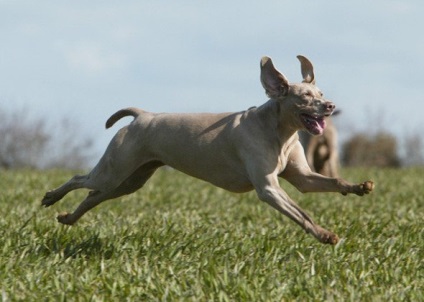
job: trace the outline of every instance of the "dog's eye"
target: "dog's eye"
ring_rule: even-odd
[[[313,92],[308,91],[310,92],[306,92],[305,95],[306,97],[313,98],[314,97],[312,93]]]

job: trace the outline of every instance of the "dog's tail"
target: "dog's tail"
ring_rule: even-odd
[[[110,128],[111,127],[119,120],[124,117],[129,116],[133,116],[134,118],[138,117],[141,112],[143,112],[142,110],[132,107],[128,108],[122,109],[113,114],[106,122],[106,129]]]

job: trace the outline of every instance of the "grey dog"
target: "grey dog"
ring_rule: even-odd
[[[91,172],[82,176],[77,175],[57,189],[47,192],[42,201],[42,206],[51,206],[72,190],[86,188],[91,190],[86,198],[73,213],[62,213],[57,218],[60,223],[72,225],[89,210],[106,200],[132,193],[141,188],[157,169],[161,166],[167,165],[185,173],[230,191],[239,193],[256,190],[258,198],[290,218],[322,243],[336,244],[339,240],[337,235],[321,227],[290,198],[280,186],[278,177],[282,177],[302,192],[339,192],[345,195],[351,193],[362,195],[370,193],[374,186],[373,181],[366,181],[359,184],[351,184],[342,179],[326,177],[312,171],[309,167],[297,134],[297,130],[305,130],[314,135],[321,135],[326,125],[325,118],[333,113],[335,105],[324,98],[322,93],[315,84],[313,66],[306,57],[297,56],[301,63],[302,83],[289,83],[286,77],[276,69],[269,57],[263,57],[260,62],[261,72],[260,78],[264,89],[270,99],[262,105],[241,112],[216,114],[208,113],[190,114],[152,113],[134,108],[123,109],[112,115],[106,123],[107,129],[124,116],[133,116],[134,120],[128,125],[119,130],[110,143],[101,159]]]

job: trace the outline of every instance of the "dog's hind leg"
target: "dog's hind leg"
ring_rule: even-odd
[[[58,188],[47,192],[44,197],[42,201],[42,205],[46,207],[53,205],[55,203],[61,199],[68,193],[73,190],[86,187],[85,185],[87,181],[88,177],[88,175],[82,175],[84,176],[76,175],[73,177],[67,182]]]
[[[96,190],[90,192],[86,198],[77,208],[73,213],[64,213],[60,214],[57,218],[60,223],[71,225],[73,224],[82,216],[88,211],[96,206],[102,202],[107,200],[112,199],[128,194],[132,193],[141,188],[153,174],[157,168],[163,165],[161,162],[150,162],[140,167],[123,182],[116,188],[109,191],[100,191]]]
[[[71,191],[82,188],[86,188],[95,191],[107,191],[112,190],[121,185],[124,181],[130,177],[136,167],[140,165],[140,161],[139,160],[134,152],[120,152],[121,149],[125,150],[129,148],[123,144],[119,144],[115,138],[109,145],[105,153],[95,167],[86,175],[81,176],[77,175],[73,177],[67,182],[58,188],[47,192],[42,200],[41,204],[46,207],[53,205]]]
[[[136,191],[141,188],[154,173],[158,168],[164,165],[161,161],[152,161],[145,164],[140,167],[135,171],[124,181],[115,189],[113,191],[113,195],[109,198],[116,198],[120,196],[130,194]]]

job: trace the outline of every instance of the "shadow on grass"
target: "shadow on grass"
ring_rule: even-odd
[[[59,254],[63,259],[74,258],[99,258],[108,259],[112,258],[117,248],[106,238],[100,238],[99,233],[93,233],[88,235],[88,237],[75,239],[69,236],[69,234],[56,234],[53,236],[49,236],[43,244],[39,245],[38,252],[47,256],[53,254]]]

